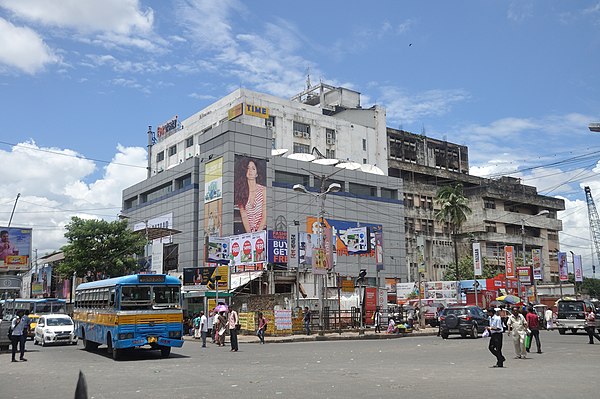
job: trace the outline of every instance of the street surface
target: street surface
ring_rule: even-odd
[[[40,347],[28,342],[27,362],[11,363],[9,353],[0,353],[0,398],[72,398],[80,369],[86,375],[89,398],[212,398],[228,397],[239,398],[476,398],[557,398],[598,398],[599,387],[600,344],[589,345],[587,336],[541,331],[543,354],[532,353],[527,360],[515,360],[512,342],[505,334],[504,341],[505,369],[489,368],[495,360],[487,350],[488,338],[464,339],[452,335],[447,341],[435,336],[412,336],[395,339],[347,340],[256,344],[241,342],[239,352],[230,352],[228,347],[220,348],[210,343],[204,350],[198,341],[187,341],[182,349],[174,348],[170,358],[161,359],[159,352],[138,350],[125,356],[125,360],[114,362],[102,347],[95,353],[84,352],[81,343],[77,346]]]

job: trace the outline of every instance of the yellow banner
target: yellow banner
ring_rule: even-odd
[[[228,110],[228,120],[230,120],[234,119],[239,116],[242,115],[243,109],[243,103],[241,103]]]
[[[269,112],[267,107],[256,106],[251,104],[245,104],[244,107],[244,112],[246,115],[253,116],[265,119],[269,119]]]

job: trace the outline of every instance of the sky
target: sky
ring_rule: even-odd
[[[600,121],[600,0],[574,1],[542,0],[377,1],[367,4],[357,1],[324,1],[153,0],[0,0],[0,163],[5,171],[0,183],[0,225],[7,226],[18,193],[20,193],[11,226],[34,228],[33,245],[40,257],[65,245],[64,227],[72,217],[115,219],[120,211],[122,189],[145,179],[147,126],[158,126],[177,114],[183,120],[240,87],[288,98],[304,90],[308,74],[313,84],[319,81],[360,91],[363,108],[376,104],[386,108],[388,126],[469,146],[470,173],[486,177],[511,176],[537,188],[539,193],[565,199],[566,210],[559,213],[564,231],[560,234],[561,250],[583,255],[584,274],[591,275],[591,242],[584,186],[590,186],[596,202],[600,203],[600,133],[590,133],[588,123]]]

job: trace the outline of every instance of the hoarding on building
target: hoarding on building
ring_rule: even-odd
[[[26,228],[0,227],[0,272],[11,271],[25,271],[29,269],[32,249],[32,229]]]
[[[511,278],[515,277],[515,271],[514,254],[514,250],[513,246],[506,246],[504,247],[505,253],[505,274],[506,276]]]
[[[480,243],[476,242],[477,243],[473,243],[472,250],[473,257],[474,273],[475,276],[481,276],[482,274],[482,265],[481,252]]]
[[[565,252],[558,252],[559,275],[560,282],[561,281],[568,281],[568,272],[567,257]]]
[[[238,235],[230,237],[230,252],[231,266],[234,267],[236,272],[260,270],[264,270],[264,265],[267,260],[266,241],[266,231],[261,231],[252,233]]]
[[[266,160],[239,155],[235,155],[234,180],[234,234],[240,234],[261,231],[266,229],[267,212],[266,167]]]
[[[288,233],[285,231],[275,231],[269,230],[267,236],[267,240],[268,262],[275,264],[288,264]]]
[[[217,281],[217,276],[219,276],[219,290],[229,290],[229,266],[219,266],[217,267],[208,267],[184,268],[183,273],[183,284],[188,286],[192,285],[198,287],[199,289],[212,290],[216,288],[215,282]]]
[[[358,253],[353,254],[349,252],[348,243],[351,238],[352,233],[351,229],[356,228],[358,223],[354,221],[346,221],[324,218],[323,221],[326,228],[332,228],[332,235],[337,256],[342,255],[350,255],[359,256]],[[374,249],[376,245],[375,238],[375,234],[379,232],[383,233],[383,229],[381,224],[364,223],[360,222],[360,227],[364,227],[368,228],[369,234],[369,252],[367,252],[368,256],[375,257],[375,251]],[[318,219],[315,217],[307,217],[307,222],[306,226],[307,232],[311,233],[318,234],[320,228]]]
[[[536,280],[542,280],[543,276],[543,270],[541,260],[541,249],[532,249],[533,273],[533,278]]]
[[[573,259],[574,265],[575,282],[583,282],[583,276],[582,259],[581,255],[575,255]]]

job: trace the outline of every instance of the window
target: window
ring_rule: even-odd
[[[414,207],[414,203],[413,194],[411,193],[404,193],[404,203],[405,207],[412,208]]]
[[[167,194],[171,192],[172,192],[172,186],[171,182],[161,186],[153,190],[142,195],[142,203],[148,202]]]
[[[376,187],[354,183],[349,183],[349,192],[358,196],[370,196],[374,197],[377,195],[377,191]]]
[[[177,150],[176,145],[169,147],[168,152],[169,152],[169,156],[172,156],[176,154]]]
[[[308,145],[303,144],[299,143],[294,143],[293,146],[293,153],[310,153],[310,146]]]
[[[393,199],[395,200],[398,199],[398,191],[393,189],[381,188],[381,196],[382,198]]]
[[[137,205],[137,198],[133,198],[124,201],[124,209],[130,209],[134,206]]]
[[[365,158],[363,158],[363,164],[367,164],[367,159]]]
[[[294,121],[293,126],[294,136],[299,137],[310,138],[310,125]]]
[[[156,162],[159,162],[164,160],[165,156],[164,151],[160,151],[160,152],[156,154]]]
[[[495,222],[487,221],[486,220],[485,225],[486,232],[489,232],[496,233],[497,231],[496,223]]]
[[[176,189],[181,189],[190,185],[191,185],[191,174],[188,174],[184,176],[177,179],[176,178],[175,185]]]
[[[326,149],[326,158],[335,158],[335,150]]]
[[[496,209],[495,199],[484,199],[484,208],[487,209]]]
[[[336,183],[339,184],[341,188],[340,191],[345,191],[345,182],[340,180],[328,179],[326,179],[324,186],[325,191],[332,183]],[[321,186],[322,179],[320,178],[315,177],[314,182],[316,188],[320,188]]]
[[[367,149],[367,141],[366,139],[362,139],[362,146],[364,151],[368,150]]]
[[[275,117],[271,115],[271,116],[268,117],[268,119],[265,119],[265,126],[271,127],[275,127]]]
[[[275,171],[275,183],[285,184],[291,186],[297,184],[301,184],[305,186],[305,187],[309,185],[309,176],[300,174],[285,172],[279,171]]]
[[[186,148],[188,148],[193,146],[194,142],[193,136],[189,137],[188,137],[185,142]]]
[[[414,233],[415,231],[415,222],[413,218],[405,218],[405,233]]]

